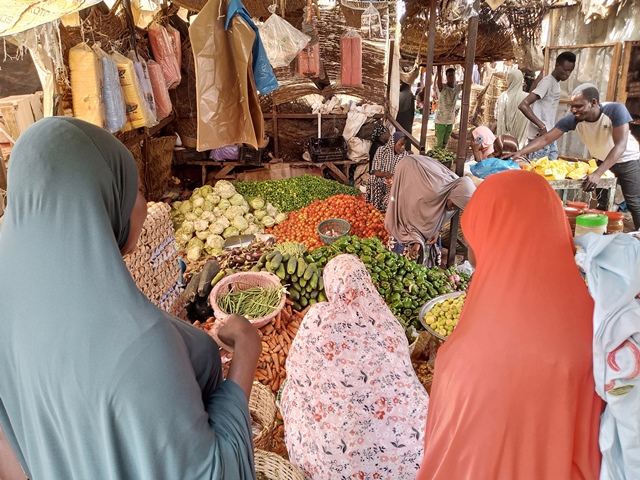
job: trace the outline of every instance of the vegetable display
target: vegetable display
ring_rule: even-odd
[[[322,200],[340,194],[355,196],[362,195],[361,191],[334,181],[311,175],[304,175],[287,179],[252,182],[239,182],[235,184],[236,190],[247,198],[259,196],[270,202],[282,211],[288,213],[308,206],[316,200]]]
[[[355,236],[341,238],[331,245],[320,248],[315,251],[308,257],[316,262],[316,268],[321,269],[334,257],[342,253],[348,253],[358,256],[366,266],[377,289],[386,302],[392,312],[404,327],[408,334],[409,338],[413,337],[416,330],[421,329],[419,314],[421,307],[429,300],[443,294],[453,292],[454,286],[448,281],[448,272],[436,267],[427,268],[393,252],[388,251],[378,238],[366,239],[361,239]]]
[[[456,154],[444,148],[437,146],[427,151],[426,156],[433,158],[443,163],[453,162],[456,158]]]
[[[384,215],[362,199],[347,195],[338,195],[322,200],[316,200],[307,207],[289,214],[289,218],[270,231],[277,236],[278,241],[294,241],[304,244],[310,251],[324,245],[317,231],[317,227],[321,222],[330,218],[340,218],[349,222],[351,226],[351,233],[362,238],[378,237],[385,243],[389,237],[384,227]]]
[[[241,315],[250,320],[264,317],[274,312],[279,305],[284,288],[279,286],[263,287],[253,286],[249,288],[233,291],[220,296],[217,301],[219,307],[224,313]]]
[[[276,274],[287,288],[288,295],[297,311],[321,301],[326,301],[322,272],[313,262],[307,251],[299,244],[289,242],[284,244],[277,244],[272,252],[265,255],[252,270],[257,271],[261,270]],[[306,259],[302,257],[307,254]]]
[[[253,198],[248,202],[229,181],[221,180],[213,187],[206,185],[194,190],[189,200],[173,202],[171,214],[176,232],[176,241],[180,250],[185,251],[187,261],[196,262],[204,255],[215,255],[222,252],[225,239],[235,235],[263,233],[265,228],[272,227],[286,219],[286,215],[262,198]]]
[[[466,293],[456,298],[446,300],[433,306],[431,310],[425,314],[424,321],[433,330],[437,333],[445,337],[449,336],[457,326],[461,311],[466,297]]]

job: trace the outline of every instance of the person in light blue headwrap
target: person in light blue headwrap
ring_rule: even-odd
[[[239,350],[223,382],[218,346],[206,333],[159,310],[137,288],[120,255],[134,249],[146,215],[146,203],[137,190],[138,178],[134,158],[109,132],[74,118],[55,117],[42,119],[24,132],[14,147],[8,177],[8,201],[0,244],[0,424],[29,479],[242,480],[255,478],[248,398],[261,346],[257,331],[242,317],[229,317],[218,333],[219,340]]]

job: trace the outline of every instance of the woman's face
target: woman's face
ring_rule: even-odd
[[[128,240],[125,245],[121,250],[123,256],[134,252],[144,224],[147,214],[147,201],[139,190],[130,219],[130,228]]]
[[[394,149],[396,153],[397,154],[401,154],[405,149],[406,141],[406,137],[402,137],[402,138],[398,140],[395,144]]]
[[[385,144],[389,141],[390,137],[390,134],[388,130],[386,130],[378,136],[379,141],[383,144]]]

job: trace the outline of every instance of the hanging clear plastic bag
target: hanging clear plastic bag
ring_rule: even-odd
[[[344,86],[362,86],[362,39],[358,33],[352,29],[348,29],[346,33],[341,38],[341,84]]]
[[[102,64],[103,82],[102,95],[105,111],[106,125],[106,129],[112,133],[120,131],[125,125],[127,121],[126,110],[126,106],[120,82],[117,64],[97,45],[93,45],[94,53],[101,59]]]
[[[382,28],[381,17],[379,11],[373,6],[370,2],[368,6],[364,11],[361,16],[361,32],[368,34],[369,38],[377,35],[382,37]]]
[[[124,131],[145,127],[149,128],[156,124],[156,120],[149,108],[136,74],[133,61],[117,52],[113,52],[111,56],[112,60],[116,63],[119,71],[120,81],[126,104],[126,109],[128,121],[124,128]]]
[[[152,87],[147,64],[145,60],[141,57],[136,58],[135,52],[131,51],[127,55],[134,63],[134,69],[144,96],[147,101],[147,104],[151,112],[154,119],[158,120],[158,116]]]
[[[458,21],[467,21],[474,16],[478,16],[478,12],[474,8],[474,0],[454,0],[454,1],[449,10],[448,19],[455,22]]]
[[[270,5],[269,10],[273,14],[259,28],[259,32],[270,63],[275,68],[284,67],[289,65],[306,45],[310,41],[310,37],[299,31],[288,22],[281,17],[275,14],[275,5]]]
[[[169,89],[175,88],[181,82],[181,75],[180,68],[174,47],[174,43],[166,29],[162,26],[154,23],[148,29],[148,36],[152,52],[155,60],[162,68],[166,84]]]

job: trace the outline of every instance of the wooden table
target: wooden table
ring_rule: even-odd
[[[336,180],[344,184],[349,184],[349,170],[351,166],[363,164],[347,160],[336,161],[323,163],[317,163],[301,161],[299,162],[284,162],[291,167],[314,167],[319,168],[323,171],[328,170],[329,174]],[[206,184],[207,172],[207,168],[217,168],[214,178],[218,180],[232,177],[231,173],[237,166],[245,166],[239,162],[231,161],[218,161],[200,160],[198,161],[188,161],[182,165],[200,166],[202,174],[202,184]],[[260,167],[252,167],[255,168],[264,168],[268,169],[271,164],[267,163]]]
[[[569,190],[578,190],[582,191],[583,179],[574,180],[576,179],[564,179],[562,180],[550,180],[549,182],[553,189],[559,193],[564,203],[566,203]],[[607,207],[607,211],[611,211],[613,207],[615,198],[617,183],[617,179],[615,178],[604,178],[600,180],[598,188],[609,190],[609,195]]]

